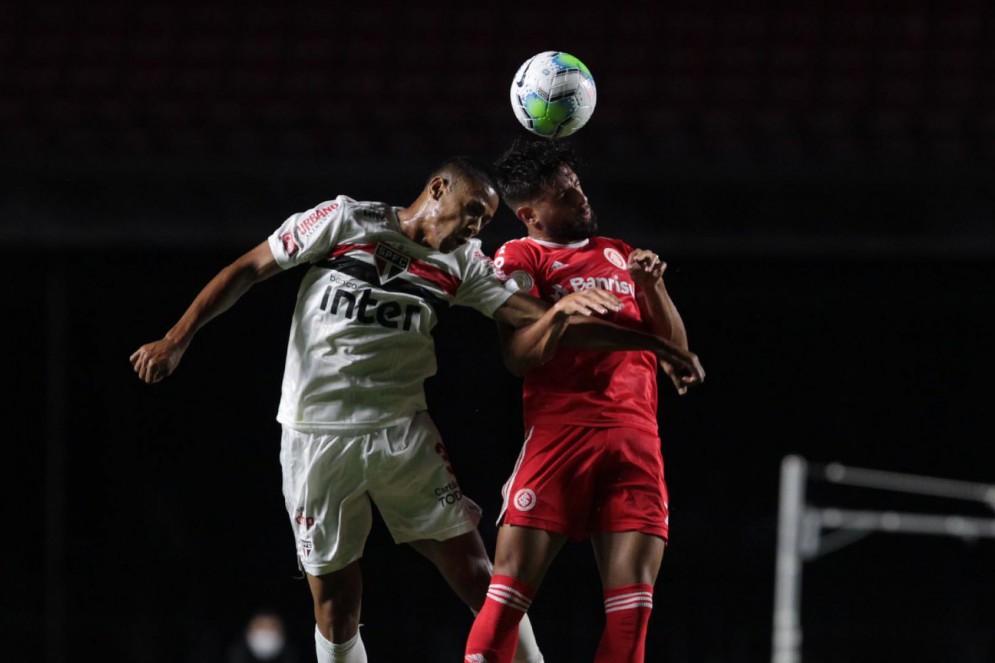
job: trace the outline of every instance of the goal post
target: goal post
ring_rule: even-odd
[[[805,497],[808,484],[816,481],[905,493],[980,502],[995,511],[995,485],[845,466],[838,463],[813,464],[796,454],[782,458],[780,475],[771,663],[801,663],[803,637],[801,619],[802,574],[804,563],[839,549],[874,532],[897,533],[956,537],[964,539],[995,538],[995,519],[953,514],[935,514],[846,509],[810,504]]]

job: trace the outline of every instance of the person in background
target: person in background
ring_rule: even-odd
[[[230,645],[225,653],[224,663],[303,663],[297,649],[287,638],[284,621],[278,612],[267,609],[260,609],[254,613],[248,622],[243,633]]]

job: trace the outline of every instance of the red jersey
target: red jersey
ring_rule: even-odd
[[[595,352],[574,350],[561,345],[552,359],[544,365],[529,372],[524,379],[523,397],[525,424],[566,424],[597,427],[629,426],[657,432],[657,359],[654,353],[646,351]],[[568,245],[561,245],[529,238],[509,241],[498,250],[494,261],[508,286],[533,295],[551,303],[570,293],[590,287],[600,287],[615,294],[624,305],[620,311],[603,315],[604,319],[625,327],[646,330],[636,298],[636,288],[627,270],[627,259],[633,249],[623,241],[602,237],[594,237]]]

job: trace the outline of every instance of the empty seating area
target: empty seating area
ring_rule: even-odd
[[[899,164],[968,165],[995,163],[995,12],[982,0],[859,2],[742,3],[734,10],[703,2],[678,8],[633,2],[615,10],[602,3],[565,12],[538,4],[527,10],[375,4],[347,7],[293,3],[254,6],[211,0],[192,8],[163,0],[127,4],[56,2],[5,4],[0,9],[0,144],[7,153],[34,155],[84,154],[92,157],[309,158],[358,154],[402,159],[425,152],[496,150],[519,131],[508,106],[508,85],[517,65],[532,53],[558,47],[586,60],[598,82],[599,108],[582,135],[587,149],[614,156],[743,166]]]

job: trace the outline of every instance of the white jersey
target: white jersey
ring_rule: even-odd
[[[481,252],[479,240],[472,240],[448,255],[416,243],[401,233],[395,207],[375,202],[358,202],[343,195],[302,213],[291,216],[267,240],[278,264],[285,269],[309,263],[300,287],[290,333],[278,422],[305,431],[366,430],[387,427],[426,407],[423,384],[437,369],[432,334],[440,310],[452,305],[467,305],[490,317],[511,295],[495,276],[492,262]]]

